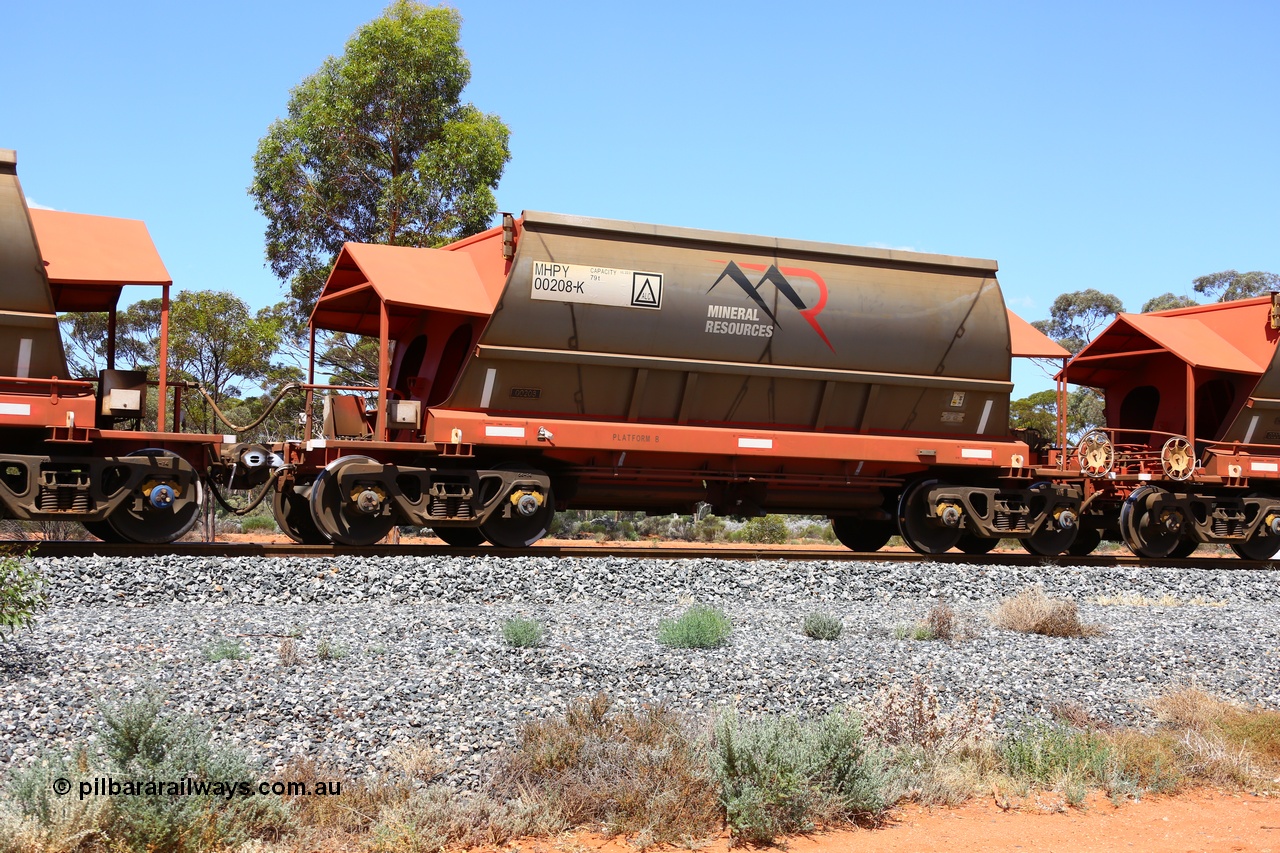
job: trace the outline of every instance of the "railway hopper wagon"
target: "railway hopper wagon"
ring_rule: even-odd
[[[828,514],[841,541],[857,550],[875,550],[897,532],[918,552],[987,551],[1002,537],[1021,538],[1037,553],[1061,553],[1074,540],[1081,489],[1062,477],[1048,443],[1009,433],[1010,358],[1015,354],[1057,357],[1066,353],[1007,311],[990,261],[528,212],[486,232],[437,250],[347,243],[337,260],[311,318],[313,363],[317,329],[373,336],[380,342],[378,387],[327,389],[322,423],[306,426],[307,439],[263,447],[226,447],[222,466],[272,484],[276,520],[296,541],[362,544],[378,541],[396,524],[429,526],[449,544],[527,546],[545,535],[557,506],[689,513],[700,502],[725,515],[752,516],[770,512]]]
[[[0,148],[0,515],[26,520],[80,522],[101,539],[159,544],[179,539],[196,521],[203,495],[202,478],[225,436],[185,434],[163,431],[169,418],[180,423],[181,392],[168,384],[165,368],[170,279],[142,221],[29,209],[17,177],[16,153]],[[150,381],[146,371],[115,369],[115,323],[117,302],[125,285],[146,285],[162,289],[157,381]],[[61,311],[107,312],[106,368],[93,377],[70,377],[56,313]],[[152,395],[159,432],[143,430]]]
[[[1058,379],[1099,389],[1105,397],[1105,427],[1083,436],[1069,466],[1083,474],[1085,505],[1081,537],[1095,544],[1101,536],[1123,541],[1138,555],[1151,558],[1186,556],[1202,543],[1228,544],[1243,559],[1268,559],[1280,550],[1280,354],[1280,294],[1140,315],[1122,314],[1067,365]]]

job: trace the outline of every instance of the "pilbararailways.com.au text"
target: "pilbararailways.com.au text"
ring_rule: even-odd
[[[110,796],[211,796],[229,800],[237,797],[266,796],[336,796],[342,793],[341,780],[308,782],[294,781],[228,781],[188,778],[176,780],[163,780],[147,778],[127,778],[122,780],[107,776],[79,780],[76,787],[80,801],[89,797]],[[73,787],[70,779],[58,778],[53,781],[53,791],[60,796],[68,795]]]

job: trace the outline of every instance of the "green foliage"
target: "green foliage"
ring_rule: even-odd
[[[803,633],[810,638],[829,641],[838,639],[843,630],[843,625],[839,617],[828,613],[818,612],[806,614],[803,624]]]
[[[212,291],[183,291],[172,301],[169,355],[174,378],[184,378],[200,383],[220,409],[226,400],[237,397],[242,393],[237,383],[263,381],[273,378],[271,359],[281,343],[284,321],[274,309],[268,308],[253,314],[245,302],[230,292]],[[212,409],[199,394],[189,397],[184,409],[199,431],[207,433],[220,431]]]
[[[162,715],[160,700],[149,696],[103,710],[98,739],[106,759],[102,762],[82,747],[75,757],[47,758],[16,774],[7,793],[23,815],[34,819],[45,829],[60,828],[65,838],[69,816],[77,820],[75,838],[87,850],[92,841],[111,841],[111,849],[156,851],[160,853],[231,849],[254,838],[277,836],[289,826],[286,811],[278,799],[265,796],[228,796],[225,791],[183,794],[159,788],[133,795],[109,795],[109,805],[87,813],[76,795],[57,796],[52,785],[55,779],[87,780],[105,778],[137,784],[177,782],[188,778],[200,784],[252,782],[257,771],[240,752],[213,746],[207,733],[187,719]],[[94,795],[93,802],[107,798]]]
[[[271,516],[246,516],[240,520],[240,529],[242,533],[265,532],[274,533],[280,531],[276,522]]]
[[[507,126],[496,116],[485,114],[460,98],[470,78],[470,64],[458,43],[461,19],[456,10],[396,0],[381,16],[359,28],[340,57],[332,57],[291,92],[287,117],[273,122],[256,149],[250,194],[267,221],[266,255],[274,273],[288,282],[295,313],[307,316],[344,241],[431,247],[485,230],[497,210],[493,191],[509,158]]]
[[[1109,739],[1097,732],[1076,730],[1063,725],[1053,725],[1037,722],[1007,737],[999,750],[1002,771],[1017,781],[1045,788],[1056,788],[1063,792],[1073,805],[1079,805],[1089,787],[1130,790],[1137,787],[1134,780],[1127,778],[1123,768],[1124,762]]]
[[[1196,300],[1188,296],[1174,294],[1170,291],[1147,300],[1143,305],[1140,312],[1145,313],[1197,306]]]
[[[0,638],[4,638],[7,631],[10,637],[19,629],[32,627],[37,612],[47,607],[47,600],[43,592],[44,582],[40,575],[26,560],[12,556],[0,557]]]
[[[239,660],[247,657],[247,653],[239,642],[226,638],[222,638],[205,648],[203,653],[206,659],[213,663],[224,660]]]
[[[349,651],[346,646],[331,641],[327,639],[322,639],[317,643],[316,652],[317,658],[322,661],[340,660],[345,658],[349,655]]]
[[[1240,273],[1232,269],[1194,278],[1193,283],[1195,291],[1205,296],[1216,296],[1217,301],[1222,302],[1237,300],[1266,294],[1271,291],[1280,291],[1280,275],[1271,272],[1255,271]]]
[[[514,648],[532,648],[542,645],[545,631],[543,625],[536,620],[521,618],[512,618],[504,622],[502,626],[502,635],[506,644]]]
[[[1046,442],[1054,443],[1057,433],[1057,404],[1056,391],[1051,389],[1034,393],[1010,403],[1011,427],[1017,429],[1035,428]],[[1067,405],[1068,419],[1067,424],[1068,440],[1073,442],[1090,430],[1103,424],[1105,417],[1104,400],[1098,392],[1091,388],[1077,388],[1069,392]]]
[[[731,714],[721,719],[716,726],[712,765],[728,824],[737,842],[771,844],[779,835],[812,829],[815,822],[880,814],[886,806],[883,790],[886,777],[882,754],[866,747],[860,720],[850,713],[837,712],[809,722],[787,716],[748,723]]]
[[[784,544],[789,540],[790,536],[786,521],[781,515],[770,515],[752,518],[742,528],[742,536],[745,541],[760,544]]]
[[[728,617],[720,609],[696,604],[686,610],[681,616],[674,620],[662,620],[659,626],[658,640],[663,645],[674,648],[695,648],[708,649],[722,646],[727,642],[733,628]]]
[[[1056,298],[1050,309],[1050,319],[1038,321],[1031,324],[1074,354],[1078,352],[1091,340],[1094,333],[1106,325],[1117,314],[1124,310],[1122,301],[1118,297],[1091,288],[1084,290],[1062,294]]]

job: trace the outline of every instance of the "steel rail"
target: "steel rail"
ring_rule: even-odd
[[[1001,552],[978,555],[955,553],[923,555],[908,551],[854,552],[842,549],[723,546],[675,546],[549,545],[512,549],[485,546],[465,548],[430,544],[379,544],[361,547],[286,543],[181,542],[165,545],[119,544],[91,541],[0,540],[0,552],[25,553],[46,557],[110,556],[127,557],[179,556],[188,557],[458,557],[506,559],[526,557],[575,558],[693,559],[918,563],[923,562],[1011,566],[1164,567],[1212,570],[1251,570],[1280,568],[1280,562],[1242,560],[1233,556],[1191,557],[1180,559],[1149,560],[1126,554],[1045,557],[1016,552]]]

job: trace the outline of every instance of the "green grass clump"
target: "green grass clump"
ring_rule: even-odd
[[[675,620],[662,620],[659,626],[658,639],[661,644],[673,648],[715,648],[725,645],[732,630],[731,622],[720,609],[702,605],[693,605]]]
[[[502,633],[505,644],[514,648],[531,648],[541,646],[543,642],[545,631],[543,625],[535,620],[516,617],[508,620],[502,624]]]
[[[206,659],[211,662],[216,662],[224,660],[240,660],[248,656],[244,648],[239,642],[226,638],[222,638],[205,648],[203,653]]]
[[[316,653],[319,660],[326,661],[345,659],[349,653],[348,649],[343,645],[332,642],[326,639],[322,639],[317,644]]]
[[[841,711],[807,722],[787,715],[748,723],[730,714],[716,725],[712,765],[727,823],[737,843],[770,844],[780,835],[810,830],[815,824],[877,815],[886,808],[884,755],[866,743],[858,716]]]
[[[779,515],[767,515],[762,517],[752,518],[741,529],[742,539],[750,543],[763,544],[784,544],[789,541],[790,533],[784,518]]]
[[[814,612],[806,615],[803,624],[803,633],[813,639],[832,641],[838,639],[844,629],[839,617],[824,612]]]

